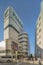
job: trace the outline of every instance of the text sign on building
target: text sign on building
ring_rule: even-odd
[[[14,42],[13,41],[11,45],[12,49],[17,50],[18,50],[18,44]]]

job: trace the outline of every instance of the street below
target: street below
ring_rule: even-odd
[[[16,63],[15,61],[15,63],[11,62],[12,63],[0,63],[0,65],[40,65],[38,64],[28,63],[24,62],[20,63],[21,62]]]

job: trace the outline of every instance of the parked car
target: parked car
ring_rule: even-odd
[[[2,56],[4,57],[0,57],[0,62],[13,62],[13,61],[12,57],[6,56]]]

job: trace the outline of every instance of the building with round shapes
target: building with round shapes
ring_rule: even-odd
[[[23,48],[22,52],[26,58],[28,55],[28,34],[25,32],[23,32],[19,34],[18,37],[19,43],[21,43]]]

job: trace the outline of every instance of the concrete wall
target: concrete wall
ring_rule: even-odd
[[[42,0],[41,7],[40,14],[39,15],[36,26],[36,56],[39,57],[39,55],[42,59],[43,57],[43,3],[42,5],[43,1]],[[38,30],[42,29],[41,30],[41,31]]]

